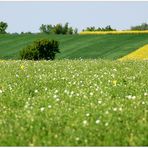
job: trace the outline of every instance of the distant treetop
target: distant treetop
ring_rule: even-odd
[[[43,24],[41,25],[39,29],[41,33],[54,34],[77,34],[78,33],[78,29],[77,28],[73,29],[72,27],[69,27],[69,23],[65,23],[64,27],[63,25],[59,23],[59,24],[54,25],[48,24],[47,25]]]
[[[95,28],[94,26],[90,27],[86,27],[88,28],[81,30],[84,31],[116,31],[116,29],[114,29],[109,25],[104,28],[99,28],[101,27]]]
[[[130,30],[148,30],[148,24],[147,23],[143,23],[141,24],[136,26],[132,26]]]

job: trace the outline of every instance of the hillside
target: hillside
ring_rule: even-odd
[[[0,58],[3,59],[19,59],[19,51],[24,47],[31,43],[35,40],[45,38],[59,40],[60,44],[61,53],[57,55],[57,58],[60,59],[67,58],[71,59],[78,58],[97,58],[112,59],[116,59],[122,57],[146,44],[148,44],[148,34],[141,34],[135,35],[137,34],[111,35],[55,35],[37,34],[33,34],[13,35],[6,34],[4,35],[0,35]]]

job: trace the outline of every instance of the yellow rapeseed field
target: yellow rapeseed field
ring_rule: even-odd
[[[148,44],[144,46],[129,54],[117,60],[123,61],[124,60],[148,60]]]
[[[81,35],[92,34],[100,34],[98,35],[105,34],[148,34],[148,30],[140,31],[136,31],[138,30],[132,31],[129,30],[125,31],[88,31],[80,32]]]

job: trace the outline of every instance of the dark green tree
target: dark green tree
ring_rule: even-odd
[[[40,27],[40,32],[42,33],[46,33],[51,34],[49,33],[58,34],[73,34],[74,33],[74,29],[71,27],[69,27],[69,23],[67,21],[67,24],[66,22],[64,26],[61,24],[60,23],[53,26],[49,24],[47,25],[42,24]],[[75,33],[77,33],[77,29],[76,28]]]
[[[132,26],[131,29],[132,30],[148,30],[148,24],[147,23],[143,23],[141,24],[136,26]]]
[[[53,33],[53,27],[50,23],[49,25],[46,25],[47,34],[48,33]]]
[[[68,29],[68,34],[73,34],[73,29],[74,28],[70,27]]]
[[[78,34],[78,29],[76,27],[73,32],[74,34]]]
[[[2,34],[6,33],[6,28],[7,30],[8,24],[5,22],[0,22],[0,33]]]
[[[55,58],[56,53],[60,53],[59,48],[59,42],[54,40],[48,41],[50,40],[44,39],[42,40],[35,41],[32,45],[30,45],[23,49],[22,50],[20,53],[21,59],[32,60],[43,60],[41,59],[48,60],[54,60]]]
[[[63,34],[63,29],[62,24],[58,24],[54,26],[53,32],[56,34]]]
[[[42,24],[40,27],[40,32],[43,33],[47,33],[47,29],[46,25]]]
[[[69,23],[68,22],[66,23],[65,24],[63,28],[63,34],[67,34],[68,32],[68,30],[69,26],[68,28]]]
[[[102,27],[101,29],[100,27],[96,28],[94,26],[92,27],[88,27],[85,29],[82,30],[85,31],[112,31],[117,30],[110,27],[112,26],[109,25],[104,28]]]

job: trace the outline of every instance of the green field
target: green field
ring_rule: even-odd
[[[148,65],[148,61],[137,61],[125,62],[101,60],[66,60],[44,61],[35,62],[31,61],[8,61],[0,61],[0,134],[0,146],[147,146],[148,144]],[[15,38],[16,44],[12,42],[12,35],[7,40],[9,46],[4,48],[8,51],[12,51],[9,49],[16,49],[24,46],[24,42],[28,43],[29,37],[28,38],[21,36]],[[71,36],[71,40],[65,37],[61,40],[66,57],[66,47],[72,46],[71,42],[74,42],[74,36]],[[77,45],[73,45],[73,48],[81,44],[83,39],[87,38],[85,41],[91,40],[89,36],[80,36]],[[101,42],[100,36],[95,36],[91,39],[96,38],[95,42]],[[144,42],[135,42],[135,46]],[[109,40],[113,42],[114,39],[108,36]],[[4,40],[1,39],[1,44],[6,44]],[[129,47],[130,49],[130,40],[127,40]],[[122,47],[126,47],[125,40]],[[135,36],[135,40],[140,38]],[[83,45],[83,49],[88,46]],[[66,42],[70,44],[66,46]],[[109,42],[105,44],[109,46]],[[123,35],[120,39],[124,37]]]
[[[111,59],[116,59],[128,54],[129,53],[148,43],[148,34],[141,34],[135,35],[137,34],[127,35],[76,35],[54,35],[40,34],[36,34],[12,35],[6,34],[4,35],[0,35],[0,58],[3,59],[19,59],[19,51],[23,48],[30,44],[34,41],[38,39],[42,39],[45,38],[59,40],[60,44],[61,53],[57,55],[57,58],[59,59],[68,58],[66,59],[84,58],[88,58],[92,59],[96,58]]]

